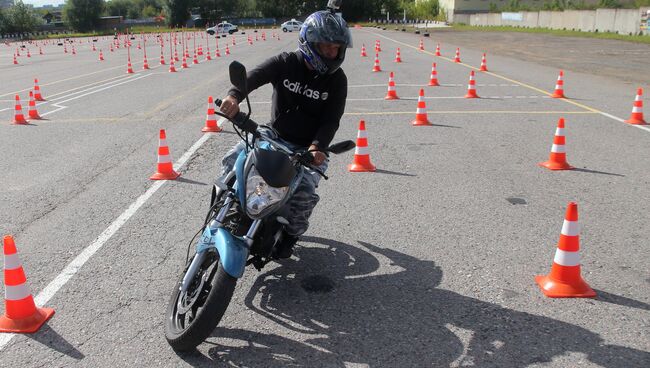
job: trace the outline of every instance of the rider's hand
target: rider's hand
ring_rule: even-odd
[[[326,160],[327,156],[321,151],[316,151],[319,149],[318,146],[312,144],[309,148],[309,151],[313,151],[311,153],[314,158],[313,163],[315,166],[319,166]]]
[[[227,116],[231,118],[233,118],[239,111],[239,105],[237,100],[235,97],[228,95],[228,96],[224,98],[220,107],[220,111]]]

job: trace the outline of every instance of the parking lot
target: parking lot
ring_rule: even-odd
[[[0,169],[2,173],[0,231],[14,236],[36,304],[55,308],[56,314],[37,334],[0,336],[0,355],[5,366],[124,366],[359,367],[473,366],[482,367],[647,367],[650,363],[649,311],[650,307],[649,238],[650,128],[627,124],[638,87],[649,90],[648,79],[603,74],[570,60],[525,57],[442,32],[429,37],[374,28],[356,28],[343,68],[348,78],[348,101],[335,141],[357,138],[360,119],[365,121],[374,173],[349,173],[353,152],[330,158],[329,179],[319,186],[321,200],[311,219],[311,226],[291,259],[270,264],[261,272],[247,268],[221,324],[195,354],[176,354],[165,342],[163,327],[166,304],[183,265],[188,242],[203,223],[213,181],[219,171],[221,158],[239,139],[228,122],[223,122],[224,133],[203,134],[208,96],[223,98],[229,88],[228,63],[237,59],[249,69],[279,52],[296,50],[297,34],[268,29],[216,39],[200,33],[184,35],[190,51],[187,69],[176,62],[177,73],[169,73],[169,41],[160,46],[155,35],[135,35],[128,53],[123,44],[111,51],[112,38],[74,40],[66,54],[58,43],[35,45],[0,45]],[[547,299],[534,281],[536,275],[550,273],[568,202],[578,203],[582,276],[597,293],[597,298]],[[152,183],[160,129],[164,129],[180,179]],[[565,118],[566,158],[575,170],[551,171],[537,165],[549,159],[559,118]],[[13,125],[16,93],[26,114],[33,79],[37,77],[45,101],[35,104],[43,120],[30,120],[28,125]],[[266,85],[251,94],[252,116],[258,122],[269,120],[272,88]],[[422,88],[430,126],[412,126]],[[551,98],[561,69],[566,99]],[[397,100],[385,100],[390,72],[394,73]],[[470,71],[475,72],[477,98],[466,98]],[[439,86],[429,86],[432,63],[436,63]],[[376,41],[381,72],[372,72]],[[635,76],[636,64],[620,63],[620,68]],[[487,72],[479,72],[482,54],[486,52]],[[193,64],[194,44],[204,49]],[[11,62],[17,47],[22,51],[16,66]],[[150,69],[142,69],[145,49]],[[126,73],[129,53],[134,73]],[[397,47],[403,62],[394,63]],[[453,62],[457,48],[462,62]],[[544,55],[543,42],[535,51]],[[213,60],[205,60],[208,46]],[[363,45],[368,57],[359,56]]]

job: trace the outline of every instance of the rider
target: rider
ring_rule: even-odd
[[[305,21],[300,29],[298,50],[291,52],[284,52],[267,60],[247,74],[247,87],[250,92],[270,82],[273,86],[271,126],[278,132],[280,139],[292,149],[307,148],[312,152],[314,164],[325,173],[328,163],[326,155],[319,150],[328,147],[338,129],[340,120],[344,111],[347,94],[347,77],[340,67],[344,60],[347,48],[352,46],[351,36],[346,23],[340,15],[328,10],[314,12]],[[275,258],[289,258],[298,239],[307,229],[309,225],[308,220],[319,199],[315,191],[321,176],[313,170],[305,168],[306,173],[293,196],[287,203],[289,225],[285,227],[282,241],[276,248]],[[239,103],[246,97],[234,86],[224,99],[220,108],[221,112],[230,117],[234,117],[239,111]],[[222,176],[228,173],[232,168],[240,151],[244,149],[244,142],[240,142],[225,155],[222,161],[223,167]]]

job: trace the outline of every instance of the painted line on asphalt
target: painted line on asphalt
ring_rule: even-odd
[[[74,100],[96,93],[118,86],[151,76],[153,74],[142,74],[136,77],[130,78],[120,83],[114,84],[95,90],[73,97],[67,99],[62,101],[57,101],[51,105],[58,108],[57,109],[41,114],[41,116],[46,116],[64,109],[68,107],[61,104]],[[93,120],[90,117],[89,120]]]
[[[155,192],[161,188],[167,181],[157,181],[143,194],[139,197],[117,218],[87,247],[74,259],[34,298],[36,305],[41,306],[46,305],[51,298],[71,279],[92,256],[106,244],[106,243],[152,196]],[[209,133],[204,135],[188,149],[174,165],[174,170],[180,170],[189,159],[214,133]],[[0,350],[2,350],[16,334],[2,334],[0,337]]]
[[[513,84],[476,84],[476,86],[481,87],[521,87],[521,85]],[[366,84],[364,85],[348,85],[348,88],[357,88],[378,87],[387,87],[387,84]],[[426,84],[404,84],[396,83],[395,86],[412,87],[433,87]],[[468,84],[440,84],[440,86],[447,87],[464,87]]]
[[[650,129],[644,126],[629,124],[625,123],[625,120],[610,114],[565,98],[557,99],[584,109],[604,116],[616,121],[622,122],[627,126],[633,126],[650,132]],[[433,53],[425,50],[419,50],[419,48],[409,44],[405,43],[375,32],[365,31],[366,32],[386,39],[413,49],[450,62],[454,64],[461,65],[471,69],[477,70],[480,69],[469,64],[453,62],[453,59],[442,56],[437,56]],[[531,89],[549,96],[553,94],[538,88],[516,80],[488,71],[489,72],[481,72],[507,81],[518,84],[524,87]]]

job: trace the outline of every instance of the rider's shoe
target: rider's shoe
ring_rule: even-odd
[[[280,243],[276,247],[273,254],[274,258],[279,259],[285,259],[290,258],[293,253],[293,248],[297,241],[298,241],[299,237],[289,235],[285,233]]]

